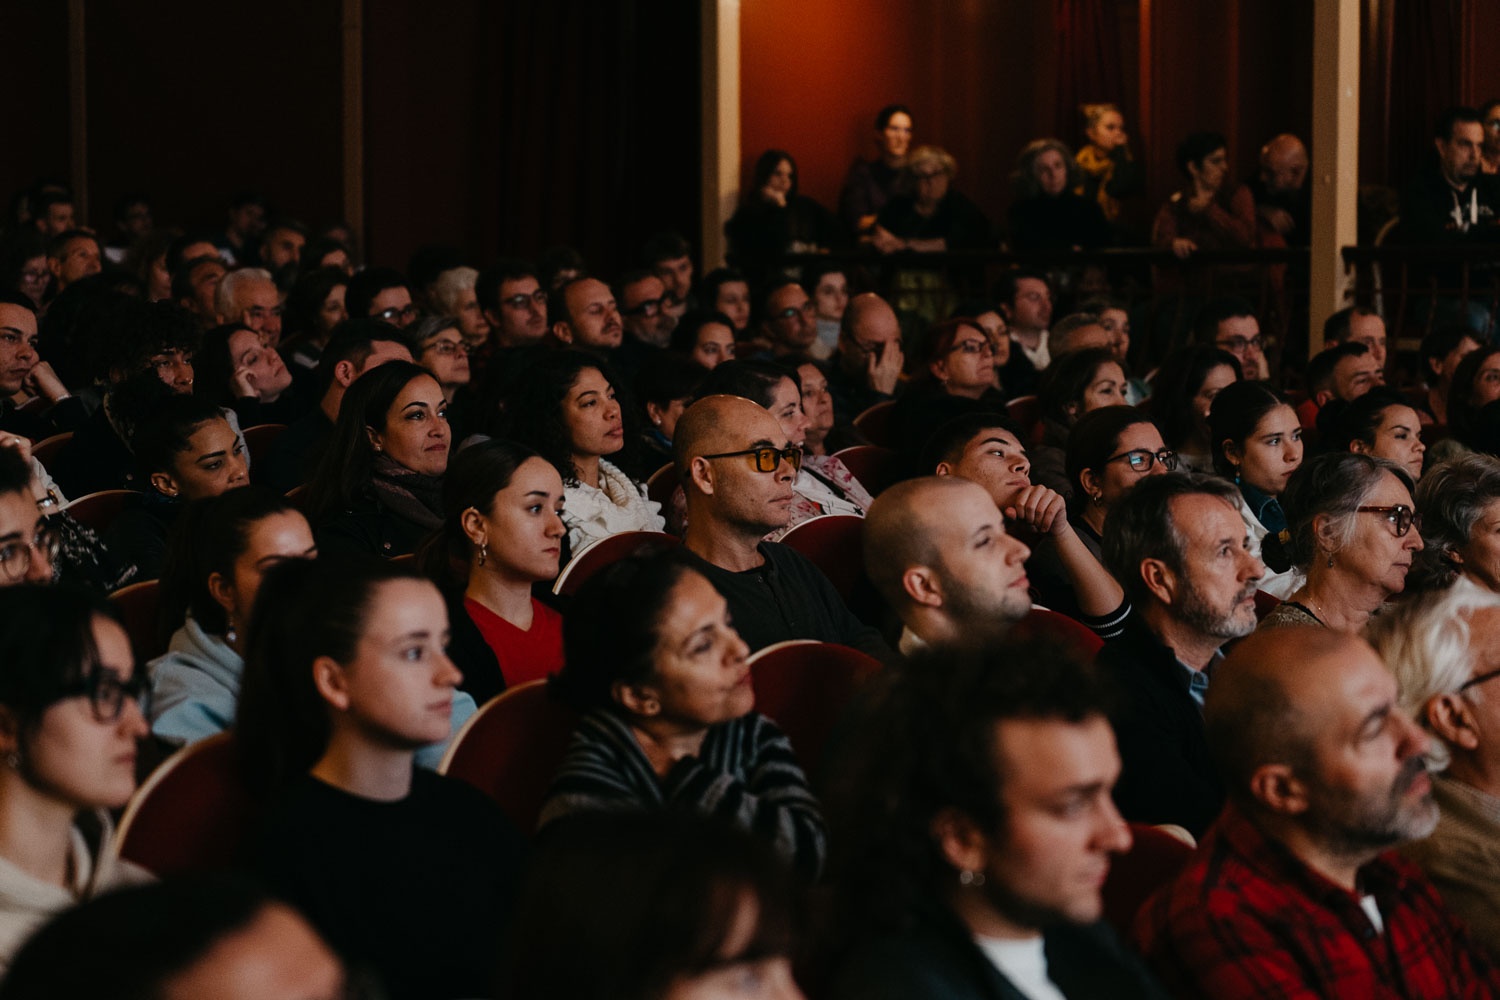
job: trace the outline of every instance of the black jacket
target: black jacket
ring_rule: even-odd
[[[1224,790],[1209,757],[1200,708],[1189,693],[1187,681],[1173,651],[1147,629],[1138,615],[1123,636],[1103,647],[1096,662],[1113,678],[1122,700],[1114,725],[1123,769],[1113,797],[1126,820],[1150,824],[1179,824],[1199,838],[1223,808]]]

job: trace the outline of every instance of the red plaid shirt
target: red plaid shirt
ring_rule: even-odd
[[[1467,930],[1441,901],[1436,891],[1411,863],[1388,851],[1360,870],[1360,888],[1375,899],[1386,928],[1379,934],[1360,905],[1360,898],[1322,877],[1265,836],[1231,804],[1207,834],[1183,874],[1152,897],[1135,919],[1135,937],[1142,952],[1172,996],[1230,1000],[1258,998],[1483,998],[1500,996],[1500,975],[1471,943]]]

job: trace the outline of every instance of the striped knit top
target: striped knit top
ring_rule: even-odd
[[[615,711],[600,709],[585,715],[574,732],[571,744],[555,776],[538,824],[540,828],[561,817],[586,810],[688,808],[725,819],[768,841],[777,852],[800,873],[814,879],[822,868],[826,852],[826,832],[819,807],[785,735],[766,717],[756,712],[709,727],[698,756],[680,759],[664,779],[657,776],[627,723]]]

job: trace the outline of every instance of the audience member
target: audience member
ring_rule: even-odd
[[[1420,591],[1445,589],[1461,578],[1500,594],[1500,460],[1488,455],[1468,455],[1433,466],[1419,483],[1414,497],[1417,508],[1423,512],[1423,549],[1417,554],[1407,580],[1408,588]]]
[[[1354,453],[1330,453],[1310,459],[1292,476],[1282,498],[1289,526],[1285,545],[1291,564],[1305,575],[1305,583],[1262,620],[1263,629],[1294,625],[1313,625],[1357,633],[1391,596],[1402,592],[1416,553],[1423,548],[1420,514],[1415,511],[1411,495],[1411,481],[1404,470],[1388,462]]]
[[[1214,346],[1235,356],[1240,365],[1243,378],[1252,381],[1264,381],[1270,378],[1268,362],[1264,354],[1260,324],[1249,301],[1233,296],[1225,296],[1207,301],[1199,310],[1195,319],[1195,337],[1199,344]]]
[[[865,562],[872,582],[903,625],[899,649],[908,656],[927,646],[983,646],[1002,637],[1031,607],[1025,562],[1031,551],[1006,531],[999,508],[980,485],[955,476],[916,478],[890,487],[872,506],[864,531]]]
[[[909,155],[901,173],[907,192],[894,194],[879,211],[870,239],[875,249],[884,254],[900,251],[931,252],[991,248],[994,242],[991,224],[978,205],[952,186],[958,164],[947,151],[937,146],[920,146]]]
[[[1397,683],[1371,648],[1356,636],[1303,627],[1255,635],[1236,648],[1217,672],[1203,714],[1214,761],[1223,775],[1231,802],[1181,874],[1150,901],[1135,921],[1136,936],[1145,956],[1172,994],[1233,1000],[1270,995],[1333,996],[1481,997],[1500,989],[1498,976],[1417,868],[1387,849],[1430,834],[1438,816],[1423,754],[1430,741],[1397,702]]]
[[[38,501],[34,493],[35,475],[32,464],[8,441],[0,450],[0,588],[22,583],[47,584],[53,581],[61,540],[57,527],[48,515],[48,510],[58,506],[55,500],[49,503]]]
[[[732,360],[735,355],[735,329],[731,318],[721,312],[690,312],[685,314],[672,331],[669,347],[671,351],[685,356],[706,370],[711,370],[723,361]]]
[[[989,337],[971,318],[957,318],[929,326],[923,338],[921,355],[923,368],[896,402],[891,415],[893,446],[904,455],[914,458],[931,429],[960,414],[979,410],[992,412],[1004,409],[1004,400],[998,389],[998,377],[993,362],[993,351]]]
[[[274,351],[279,347],[282,333],[282,308],[280,294],[270,273],[264,269],[247,267],[231,271],[219,281],[215,294],[215,309],[218,325],[241,324],[261,335],[265,347]]]
[[[1213,473],[1212,447],[1208,419],[1214,398],[1226,387],[1240,380],[1241,370],[1238,358],[1216,347],[1198,346],[1175,351],[1164,360],[1154,381],[1154,391],[1144,408],[1160,428],[1166,446],[1175,452],[1184,471],[1206,474]]]
[[[1409,242],[1421,244],[1492,242],[1496,238],[1500,215],[1500,191],[1491,177],[1481,172],[1482,152],[1486,134],[1479,112],[1467,107],[1452,107],[1443,112],[1437,121],[1434,137],[1435,156],[1424,163],[1421,172],[1401,189],[1400,235]]]
[[[111,850],[112,826],[109,811],[122,809],[135,790],[136,742],[148,732],[137,701],[143,681],[134,664],[129,639],[112,610],[98,598],[69,589],[23,584],[0,588],[0,647],[6,651],[5,669],[0,677],[0,752],[7,765],[0,769],[0,970],[8,965],[25,939],[52,915],[103,891],[149,878],[143,870],[115,858]]]
[[[1478,415],[1486,406],[1500,398],[1500,346],[1488,344],[1466,354],[1455,368],[1447,408],[1448,425],[1453,437],[1437,442],[1432,452],[1432,462],[1443,461],[1459,454],[1484,450],[1484,424]]]
[[[858,621],[826,578],[809,560],[783,545],[763,541],[766,535],[786,525],[795,495],[793,487],[802,457],[776,418],[759,404],[737,397],[709,396],[692,403],[679,421],[674,439],[675,466],[686,493],[688,522],[683,545],[695,557],[694,566],[727,598],[735,627],[753,651],[786,639],[808,639],[845,644],[884,659],[890,652],[876,630]]]
[[[562,619],[557,611],[533,597],[532,585],[556,578],[566,526],[563,520],[564,488],[557,470],[539,455],[511,442],[491,440],[473,444],[454,455],[443,484],[444,519],[440,541],[429,546],[424,557],[428,577],[444,582],[456,577],[448,600],[451,635],[449,654],[464,675],[458,686],[482,706],[507,687],[546,677],[560,669],[563,662]]]
[[[1426,449],[1420,435],[1421,423],[1417,413],[1403,394],[1384,386],[1377,386],[1348,404],[1330,402],[1320,413],[1324,442],[1330,450],[1355,452],[1386,460],[1402,468],[1415,483],[1421,480]]]
[[[999,297],[1012,341],[1021,348],[1020,352],[1036,371],[1048,368],[1052,357],[1048,344],[1053,307],[1052,292],[1045,278],[1038,273],[1016,272],[1007,277]],[[1013,391],[1024,391],[1030,386],[1007,386]]]
[[[1422,374],[1428,389],[1421,410],[1434,424],[1445,425],[1449,423],[1448,406],[1458,365],[1467,355],[1479,349],[1481,345],[1475,335],[1465,326],[1448,325],[1440,327],[1423,337],[1421,344]]]
[[[1269,561],[1270,571],[1260,582],[1259,589],[1283,599],[1299,588],[1304,581],[1300,572],[1292,571],[1282,556],[1283,548],[1275,546],[1275,557],[1264,551],[1267,536],[1283,539],[1289,524],[1281,500],[1290,478],[1303,463],[1304,451],[1300,421],[1286,399],[1262,382],[1235,382],[1215,395],[1208,418],[1215,471],[1238,487],[1237,506],[1242,517],[1253,557]]]
[[[301,223],[289,218],[272,219],[262,234],[257,249],[258,262],[274,276],[295,277],[301,261],[302,251],[307,242],[307,230]]]
[[[339,268],[321,267],[303,274],[288,293],[284,315],[284,331],[289,335],[282,341],[281,350],[288,366],[296,373],[310,376],[314,371],[335,329],[348,318],[345,303],[348,276]]]
[[[623,333],[620,348],[613,355],[613,363],[628,378],[633,378],[648,361],[669,345],[678,318],[665,310],[666,296],[665,284],[650,270],[641,269],[624,273],[616,284],[615,292],[622,319]]]
[[[737,340],[743,337],[749,326],[751,317],[751,299],[749,286],[743,274],[734,268],[719,268],[705,274],[702,284],[702,298],[703,308],[720,312],[730,318],[733,331]]]
[[[1122,222],[1123,200],[1141,193],[1145,186],[1144,170],[1130,152],[1122,114],[1116,105],[1107,103],[1082,104],[1081,110],[1086,141],[1074,158],[1082,175],[1078,180],[1075,189],[1076,193],[1098,204],[1106,220],[1114,226]]]
[[[422,317],[403,331],[414,361],[429,371],[437,381],[448,404],[448,417],[454,441],[462,441],[467,435],[467,409],[471,401],[467,388],[471,381],[469,352],[457,320],[445,315]]]
[[[1107,406],[1084,415],[1069,435],[1065,472],[1074,497],[1069,505],[1071,522],[1091,553],[1102,561],[1102,539],[1109,514],[1120,500],[1145,477],[1165,474],[1178,470],[1177,455],[1167,447],[1158,428],[1144,412],[1133,407]]]
[[[1272,234],[1284,246],[1306,246],[1310,241],[1311,219],[1311,190],[1307,182],[1309,159],[1305,145],[1294,134],[1282,133],[1273,137],[1260,149],[1257,174],[1246,185],[1254,197],[1257,220],[1264,240]],[[1276,245],[1275,241],[1267,240],[1267,245]]]
[[[821,263],[803,268],[802,281],[804,289],[814,301],[815,322],[817,337],[809,352],[818,361],[826,360],[837,347],[850,296],[848,271],[845,265],[833,263]]]
[[[215,253],[188,259],[173,273],[172,301],[193,315],[201,329],[206,329],[220,324],[216,306],[219,285],[228,272],[221,258]]]
[[[1131,848],[1132,835],[1109,798],[1121,767],[1107,713],[1111,707],[1104,679],[1055,647],[1034,642],[997,645],[964,655],[946,651],[925,656],[893,675],[863,719],[860,767],[841,785],[848,803],[835,810],[835,882],[840,892],[850,949],[829,995],[840,998],[979,997],[1155,998],[1163,996],[1142,965],[1103,922],[1101,890],[1114,856]]]
[[[1188,183],[1184,189],[1172,195],[1157,213],[1152,229],[1152,243],[1185,259],[1196,251],[1253,247],[1258,242],[1254,200],[1248,186],[1229,184],[1229,161],[1226,139],[1218,133],[1198,132],[1187,136],[1176,148],[1176,164]]]
[[[677,320],[690,309],[699,307],[693,296],[694,273],[693,248],[678,232],[663,231],[655,234],[646,240],[642,248],[643,264],[662,281],[665,287],[664,308]]]
[[[754,996],[774,1000],[804,1000],[792,975],[793,931],[797,921],[788,880],[771,851],[754,836],[728,822],[679,811],[591,813],[555,822],[533,858],[516,910],[527,915],[513,927],[507,951],[511,957],[500,995],[517,1000],[652,1000]]]
[[[1298,408],[1298,417],[1304,428],[1311,433],[1317,428],[1321,411],[1331,401],[1351,402],[1379,383],[1379,373],[1366,345],[1350,341],[1331,346],[1313,357],[1309,362],[1305,375],[1307,398]]]
[[[1100,408],[1124,404],[1126,381],[1124,371],[1108,348],[1096,347],[1057,356],[1043,378],[1039,393],[1042,415],[1040,439],[1031,450],[1033,481],[1052,489],[1069,501],[1073,498],[1074,488],[1066,473],[1066,455],[1071,428],[1087,413]]]
[[[1018,252],[1065,249],[1096,249],[1112,242],[1112,235],[1099,199],[1078,193],[1084,184],[1084,175],[1071,150],[1057,138],[1032,140],[1021,151],[1012,177],[1016,193],[1009,210],[1010,247]]]
[[[606,568],[583,585],[564,624],[566,664],[551,684],[555,695],[583,714],[568,751],[558,768],[539,820],[540,828],[579,811],[685,809],[719,817],[765,840],[783,860],[811,879],[819,873],[827,850],[822,815],[787,739],[769,719],[755,712],[747,646],[731,624],[729,604],[686,554],[664,552],[628,558]]]
[[[552,335],[559,343],[605,357],[620,347],[623,336],[623,324],[614,294],[604,282],[588,277],[580,277],[569,281],[551,294],[548,309]]]
[[[789,152],[772,148],[762,153],[756,160],[746,192],[733,216],[726,223],[724,229],[729,245],[728,259],[754,282],[767,280],[784,254],[828,251],[842,242],[838,224],[832,214],[815,200],[799,193],[796,161]]]
[[[1346,342],[1359,342],[1365,345],[1380,373],[1380,381],[1383,382],[1387,361],[1387,334],[1385,322],[1377,312],[1368,307],[1350,306],[1333,313],[1323,324],[1324,347]]]
[[[345,393],[360,376],[389,361],[412,362],[411,355],[400,332],[393,326],[378,320],[360,319],[346,321],[337,326],[320,356],[316,373],[319,403],[292,423],[277,439],[256,479],[284,493],[307,483],[311,478],[333,433]]]
[[[800,400],[805,420],[803,447],[803,463],[817,473],[827,476],[831,467],[848,468],[833,454],[840,449],[838,445],[831,447],[829,443],[835,427],[835,417],[832,397],[828,388],[828,379],[823,366],[808,355],[793,355],[783,357],[780,363],[796,371],[801,392]]]
[[[102,252],[98,238],[89,230],[73,229],[52,237],[48,243],[47,264],[52,276],[52,294],[55,296],[82,279],[102,271]]]
[[[31,197],[31,210],[35,227],[44,238],[51,239],[70,231],[76,231],[81,223],[76,216],[74,198],[68,191],[59,189],[41,191]]]
[[[479,272],[470,266],[458,266],[442,271],[432,284],[431,302],[434,311],[439,315],[455,321],[465,347],[472,352],[488,343],[492,328],[480,305],[475,289]]]
[[[548,332],[548,290],[541,285],[535,268],[527,263],[515,260],[501,260],[477,274],[474,291],[484,319],[492,329],[491,338],[497,347],[502,349],[533,345],[541,342]]]
[[[288,423],[303,415],[308,409],[294,383],[294,377],[277,351],[267,346],[261,334],[239,323],[212,328],[204,333],[198,350],[194,355],[194,396],[213,405],[233,410],[241,427],[249,427],[267,423]]]
[[[0,999],[15,1000],[100,996],[147,998],[212,996],[219,1000],[301,1000],[354,994],[339,960],[299,913],[238,878],[215,875],[179,878],[110,892],[65,911],[44,926],[22,948],[0,986]]]
[[[637,464],[643,480],[672,461],[672,440],[677,421],[686,407],[698,393],[708,371],[694,360],[675,354],[663,353],[645,366],[636,378],[636,397],[644,412],[645,430],[640,436],[640,460]],[[720,326],[721,331],[728,337],[728,328]],[[727,344],[732,350],[732,340]]]
[[[353,966],[373,969],[391,998],[480,996],[491,984],[495,944],[509,917],[518,881],[523,841],[494,803],[467,784],[413,766],[415,751],[447,739],[474,706],[455,686],[461,677],[443,650],[448,624],[441,596],[432,584],[370,557],[285,559],[267,571],[252,615],[235,737],[246,779],[264,803],[264,815],[250,852],[254,871],[280,896],[299,908]]]
[[[815,303],[795,278],[783,277],[769,281],[762,312],[762,335],[768,343],[771,355],[806,352],[816,340]]]
[[[900,390],[905,359],[902,348],[902,332],[896,313],[886,301],[874,293],[863,293],[852,298],[846,308],[838,346],[829,363],[828,384],[833,401],[836,424],[846,425],[870,406],[893,399]]]
[[[1211,477],[1176,474],[1146,478],[1112,509],[1104,535],[1104,562],[1122,586],[1136,612],[1123,636],[1103,648],[1098,661],[1120,686],[1124,702],[1115,724],[1123,768],[1114,795],[1123,815],[1134,822],[1180,825],[1199,838],[1223,805],[1224,787],[1208,753],[1201,714],[1226,642],[1250,634],[1256,627],[1254,595],[1264,567],[1251,550],[1232,485]]]
[[[150,684],[149,716],[153,736],[172,746],[183,746],[227,729],[234,721],[243,671],[246,633],[251,610],[265,573],[282,559],[314,557],[317,549],[308,522],[287,500],[262,487],[245,487],[190,504],[175,524],[161,585],[161,624],[173,630],[165,653],[145,667]]]
[[[450,432],[445,415],[446,402],[436,381],[426,370],[410,362],[393,361],[367,371],[352,384],[339,408],[339,415],[308,487],[304,506],[323,552],[356,552],[389,558],[413,553],[420,540],[440,525],[442,479],[450,453]]]
[[[1484,103],[1479,109],[1481,119],[1484,130],[1484,137],[1481,149],[1480,172],[1487,175],[1494,175],[1500,172],[1500,111],[1500,100],[1492,99]]]
[[[607,458],[620,454],[630,439],[626,425],[634,421],[618,398],[613,375],[596,356],[582,351],[553,351],[537,356],[527,368],[526,378],[515,385],[502,420],[505,436],[534,450],[554,465],[564,482],[566,501],[562,516],[568,530],[569,551],[576,554],[589,543],[619,532],[636,530],[661,531],[666,526],[658,503],[646,498],[640,485]]]
[[[1497,833],[1496,739],[1488,718],[1493,711],[1479,686],[1494,679],[1500,626],[1500,595],[1463,580],[1445,591],[1402,602],[1372,621],[1365,635],[1396,677],[1399,686],[1398,703],[1432,736],[1426,756],[1433,770],[1433,797],[1440,814],[1432,836],[1403,845],[1402,852],[1421,867],[1492,960],[1500,953],[1500,913],[1495,888],[1496,863],[1489,845]]]
[[[876,116],[874,126],[880,154],[875,160],[855,159],[840,190],[839,214],[846,228],[864,240],[868,239],[876,223],[877,216],[897,191],[913,135],[913,116],[905,104],[891,104],[882,108]]]
[[[360,271],[351,278],[346,290],[346,308],[350,318],[374,318],[390,324],[400,329],[408,326],[418,318],[420,310],[414,303],[410,283],[400,272],[390,268],[373,267]]]
[[[36,312],[29,299],[19,292],[0,292],[0,430],[39,441],[54,434],[76,429],[87,419],[87,413],[81,400],[75,398],[59,378],[51,365],[41,359],[38,350],[38,326]],[[44,399],[45,408],[38,413],[22,411],[16,405],[15,398],[20,395]]]
[[[242,192],[235,195],[229,203],[227,215],[228,223],[225,229],[213,242],[228,265],[249,264],[253,258],[252,252],[255,242],[264,230],[267,216],[267,204],[264,198],[253,192]]]

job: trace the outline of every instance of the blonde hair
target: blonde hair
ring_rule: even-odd
[[[917,148],[908,155],[906,169],[908,176],[913,175],[919,166],[926,164],[936,164],[947,174],[950,179],[957,175],[957,161],[943,148],[933,145],[924,145]]]
[[[1086,103],[1079,106],[1080,114],[1086,131],[1096,127],[1105,114],[1110,113],[1122,114],[1117,105],[1110,103]]]

